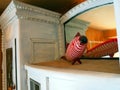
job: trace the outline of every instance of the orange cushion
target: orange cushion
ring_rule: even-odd
[[[98,58],[104,56],[113,54],[117,52],[118,52],[118,47],[117,38],[112,38],[114,39],[110,39],[102,43],[97,45],[89,50],[83,55],[86,57],[91,57],[92,58],[93,57]]]

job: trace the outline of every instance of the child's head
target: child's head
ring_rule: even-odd
[[[80,39],[79,39],[82,44],[85,44],[89,41],[88,40],[86,36],[81,36]]]

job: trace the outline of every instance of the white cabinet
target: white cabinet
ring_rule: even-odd
[[[78,70],[74,70],[58,68],[47,67],[34,65],[25,65],[25,68],[27,72],[28,84],[28,90],[32,90],[29,88],[31,87],[30,84],[30,79],[32,79],[39,83],[40,85],[40,89],[38,90],[114,90],[112,89],[116,90],[120,90],[120,75],[118,74],[107,73],[101,72],[86,71]]]

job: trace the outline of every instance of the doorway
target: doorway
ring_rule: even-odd
[[[12,54],[12,48],[7,48],[6,51],[6,71],[7,75],[6,73],[7,83],[7,90],[10,90],[8,89],[13,87],[13,74],[12,76],[13,70],[12,71],[13,67],[11,66],[13,66],[12,61],[12,57],[13,59]]]

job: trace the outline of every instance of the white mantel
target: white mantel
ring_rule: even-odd
[[[0,23],[2,31],[3,37],[2,35],[2,40],[3,62],[3,90],[6,90],[6,49],[8,48],[12,48],[13,50],[13,61],[12,59],[13,65],[13,81],[16,86],[16,79],[15,79],[17,76],[17,84],[18,82],[17,88],[18,86],[17,90],[27,90],[27,87],[26,72],[24,68],[24,64],[30,63],[34,63],[51,60],[55,60],[59,58],[64,52],[64,44],[62,35],[63,35],[62,31],[61,30],[61,25],[59,20],[60,16],[60,14],[47,10],[33,6],[26,4],[20,2],[15,0],[12,0],[11,2],[3,13],[0,18]],[[16,72],[16,67],[17,69],[17,74],[15,74]],[[15,64],[16,62],[17,66],[15,66]],[[16,43],[16,47],[15,45]]]
[[[68,20],[73,17],[77,14],[84,11],[94,7],[113,2],[113,0],[100,0],[100,2],[97,1],[99,0],[88,0],[82,4],[79,5],[75,7],[71,10],[67,12],[64,16],[60,18],[61,14],[47,10],[33,6],[26,4],[20,2],[15,0],[12,0],[8,7],[6,9],[3,13],[0,18],[0,23],[2,31],[2,42],[3,62],[3,90],[7,90],[6,87],[6,49],[8,48],[12,48],[13,50],[13,80],[13,81],[16,86],[16,78],[15,80],[16,76],[17,78],[18,87],[17,90],[28,90],[27,85],[27,77],[26,79],[27,74],[26,74],[28,71],[28,77],[32,77],[37,80],[44,80],[49,82],[43,82],[45,83],[42,85],[48,85],[48,83],[52,84],[50,85],[50,89],[43,86],[44,90],[60,90],[59,86],[63,85],[68,89],[62,89],[65,90],[76,90],[73,88],[75,87],[68,87],[72,85],[79,88],[75,89],[80,90],[82,86],[83,85],[87,87],[89,85],[90,88],[93,88],[90,90],[102,90],[104,89],[98,89],[90,86],[92,83],[91,79],[94,79],[96,84],[100,87],[101,83],[103,86],[104,84],[108,86],[113,84],[108,81],[111,81],[116,84],[114,84],[114,89],[119,90],[120,88],[118,84],[119,84],[120,78],[118,74],[109,74],[103,73],[89,72],[79,71],[71,71],[58,69],[54,69],[32,66],[32,69],[30,64],[30,66],[29,66],[30,63],[34,63],[47,61],[52,60],[56,60],[61,57],[64,53],[64,28],[63,24]],[[108,87],[104,90],[113,90],[112,89]],[[76,78],[80,78],[85,81],[83,82],[82,80],[82,82],[78,79]],[[88,85],[86,86],[88,78],[89,79],[90,79]],[[81,84],[80,88],[76,83],[81,83]],[[25,64],[29,65],[23,68]],[[42,72],[41,76],[44,78],[41,78],[40,75],[41,71]],[[54,89],[52,89],[52,85],[54,88],[54,85],[56,85]],[[17,77],[16,75],[16,69],[17,70]],[[62,83],[63,81],[67,84]],[[107,81],[109,83],[104,83]],[[76,82],[72,82],[72,80],[74,81]],[[85,89],[83,90],[87,90],[89,89]],[[72,73],[75,72],[75,74]],[[67,82],[66,80],[67,77]]]
[[[29,86],[28,90],[30,90],[30,79],[32,79],[39,83],[40,85],[40,90],[120,90],[120,74],[109,73],[89,71],[77,70],[73,69],[57,68],[43,66],[35,65],[25,65],[26,70],[28,71],[28,76],[27,74],[28,80],[28,88]]]

